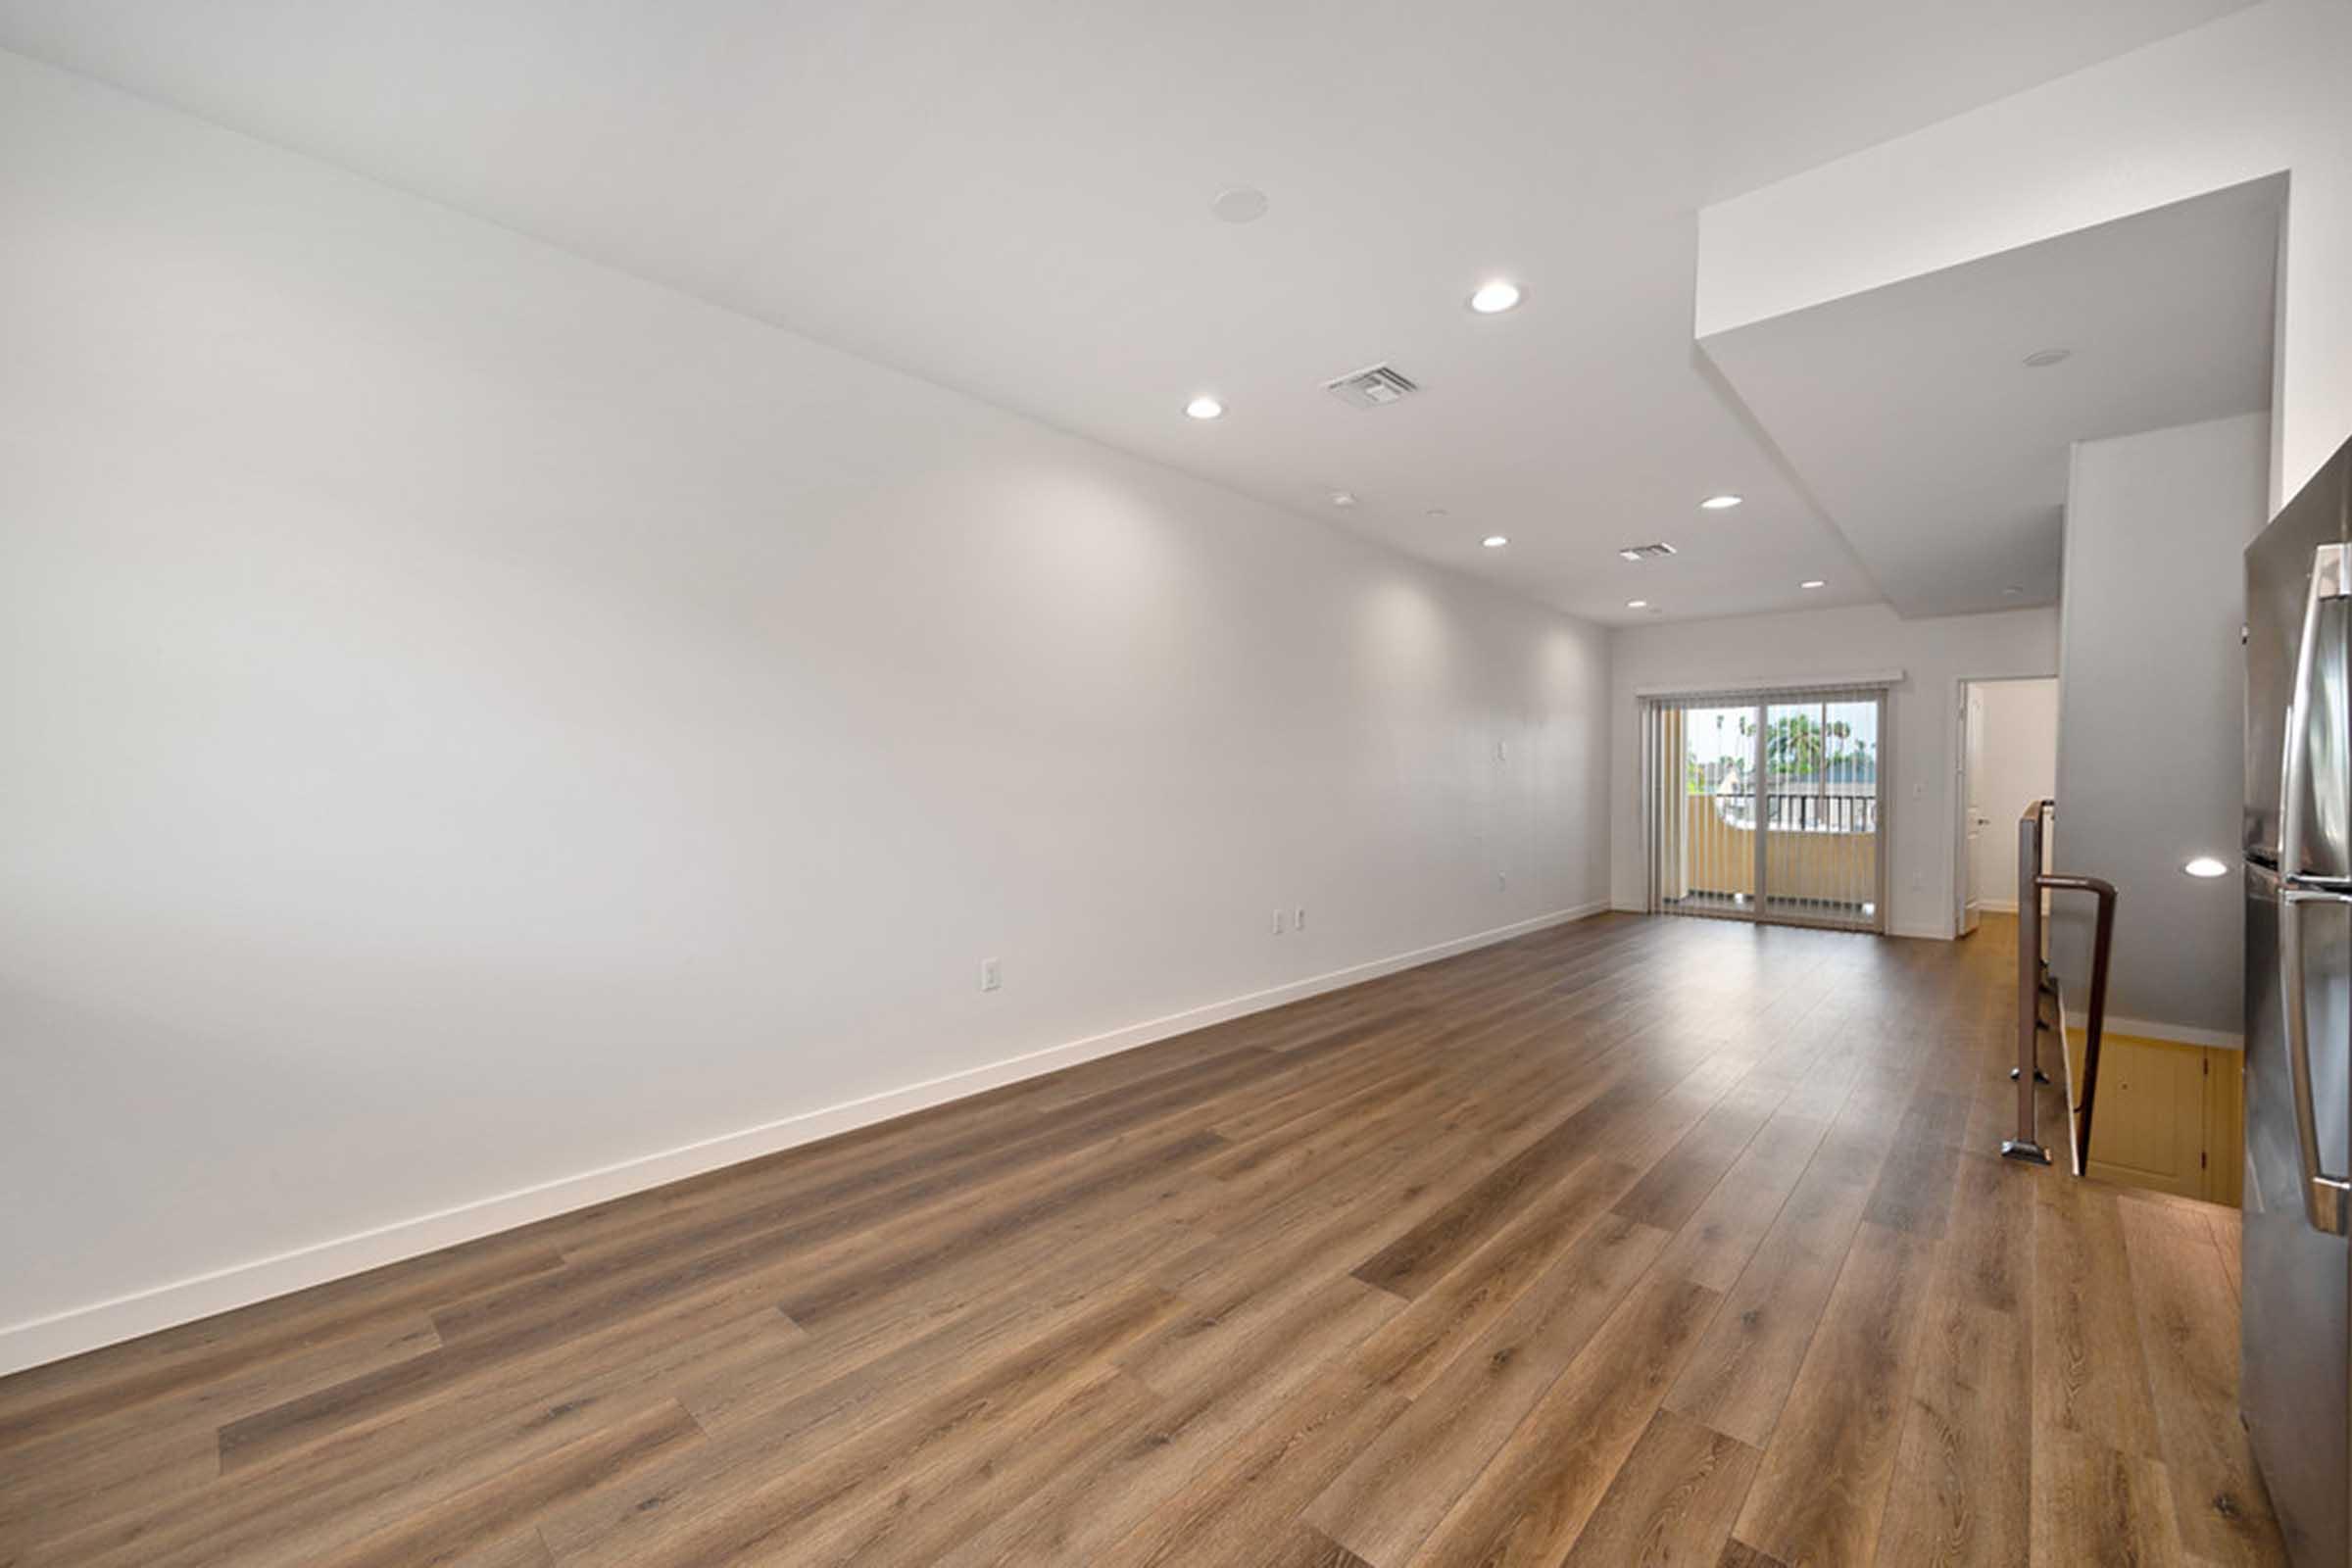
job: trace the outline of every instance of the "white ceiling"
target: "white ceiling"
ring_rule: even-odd
[[[1699,48],[1697,109],[1702,201],[1721,200],[2045,82],[2253,4],[2255,0],[2141,0],[2130,5],[2082,4],[2072,0],[1952,0],[1943,4],[1890,4],[1886,0],[1690,0]]]
[[[1703,346],[1842,532],[1890,604],[1904,616],[1965,612],[2055,602],[2071,443],[2250,412],[2271,406],[2276,272],[2284,178],[2251,183],[1706,338]],[[2063,363],[2037,369],[2022,364],[2028,355],[2054,347],[2072,351]]]
[[[2244,0],[1816,0],[1768,8],[1734,0],[1596,0],[1431,5],[1422,0],[0,0],[0,43],[322,158],[581,253],[1595,617],[1623,621],[1630,596],[1687,617],[1876,599],[1843,541],[1785,476],[1690,343],[1695,210],[1703,198],[1807,167],[2237,8]],[[1358,413],[1318,390],[1325,379],[1387,359],[1427,388],[1405,406]],[[1462,308],[1474,283],[1500,272],[1528,285],[1518,313],[1485,320]],[[1212,219],[1210,198],[1237,182],[1267,191],[1271,213],[1246,227]],[[1671,564],[1631,566],[1613,549],[1663,538],[1683,549]],[[1180,414],[1204,389],[1232,411],[1208,425]],[[1720,489],[1749,498],[1725,514],[1693,510]],[[1344,514],[1327,502],[1342,487],[1363,499]]]

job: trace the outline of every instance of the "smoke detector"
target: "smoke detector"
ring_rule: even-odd
[[[1676,554],[1675,547],[1667,543],[1660,542],[1620,549],[1618,553],[1622,559],[1636,563],[1666,558]]]
[[[1324,389],[1352,407],[1370,409],[1398,402],[1419,389],[1414,382],[1385,364],[1370,367],[1324,383]]]

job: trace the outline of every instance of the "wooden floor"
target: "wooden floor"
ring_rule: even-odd
[[[1601,916],[0,1382],[0,1564],[281,1565],[1149,1564],[1406,1568],[1407,1564],[2234,1564],[2283,1560],[2235,1413],[2235,1213],[2044,1173],[1992,1158],[2009,1109],[2010,926],[1952,945],[1697,920]]]

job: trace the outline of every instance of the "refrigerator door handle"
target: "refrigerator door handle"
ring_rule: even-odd
[[[2352,593],[2346,545],[2332,542],[2315,552],[2287,714],[2280,780],[2279,832],[2280,894],[2278,906],[2278,979],[2306,1215],[2313,1228],[2328,1234],[2346,1234],[2348,1182],[2322,1170],[2312,1091],[2301,932],[2300,906],[2311,901],[2352,903],[2352,897],[2328,888],[2298,886],[2295,874],[2303,862],[2305,774],[2308,766],[2310,708],[2322,604]]]
[[[2291,881],[2281,881],[2278,907],[2280,998],[2306,1221],[2316,1230],[2332,1235],[2346,1235],[2351,1179],[2323,1170],[2317,1131],[2310,1057],[2300,909],[2309,903],[2352,904],[2352,893],[2330,887],[2298,886]]]
[[[2303,869],[2306,780],[2309,759],[2308,722],[2316,665],[2319,623],[2324,603],[2352,594],[2352,561],[2348,561],[2346,544],[2334,543],[2321,546],[2315,553],[2301,627],[2285,723],[2279,782],[2279,869],[2290,880]]]

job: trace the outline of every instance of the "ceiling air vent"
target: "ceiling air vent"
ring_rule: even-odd
[[[1677,553],[1671,544],[1660,542],[1620,549],[1618,553],[1622,559],[1637,563],[1667,558]]]
[[[1377,365],[1324,383],[1325,389],[1350,406],[1369,409],[1396,403],[1418,390],[1417,384],[1387,365]]]

